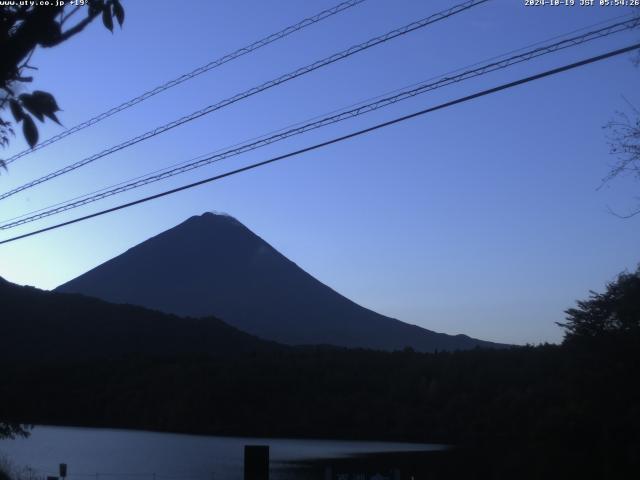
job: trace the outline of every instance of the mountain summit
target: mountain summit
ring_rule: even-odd
[[[462,335],[448,335],[434,332],[381,315],[354,303],[308,274],[231,216],[211,213],[192,217],[175,227],[147,240],[116,257],[57,288],[59,292],[80,293],[112,302],[138,305],[182,316],[201,317],[213,315],[244,331],[262,338],[292,345],[317,344],[390,350],[410,347],[420,351],[469,349],[478,346],[501,346]]]

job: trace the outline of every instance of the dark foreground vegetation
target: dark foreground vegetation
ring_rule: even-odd
[[[90,358],[61,357],[54,361],[37,362],[37,345],[31,362],[14,362],[5,356],[0,367],[2,373],[0,419],[18,423],[103,426],[227,435],[392,439],[458,444],[476,477],[470,473],[466,478],[630,478],[640,470],[640,389],[637,382],[640,369],[640,273],[623,275],[602,294],[596,294],[567,312],[566,337],[564,344],[426,354],[406,350],[392,353],[322,347],[295,348],[259,348],[235,353],[161,356],[155,355]],[[442,472],[460,462],[442,460]]]

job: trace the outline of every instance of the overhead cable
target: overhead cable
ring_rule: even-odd
[[[382,98],[375,101],[286,130],[279,131],[272,135],[225,150],[208,155],[199,157],[191,162],[185,163],[144,176],[139,177],[132,181],[109,188],[43,209],[31,215],[18,217],[14,220],[0,224],[0,230],[6,230],[73,209],[137,188],[232,157],[257,149],[288,138],[368,113],[437,89],[519,64],[542,56],[640,26],[640,18],[621,22],[547,45],[489,63],[453,76],[445,76],[435,81],[421,84],[416,87],[406,89],[394,95]]]
[[[160,85],[93,117],[55,135],[37,144],[32,148],[26,149],[5,160],[5,164],[7,165],[22,157],[41,149],[77,132],[96,124],[120,112],[130,108],[158,94],[245,55],[284,38],[307,27],[322,21],[336,14],[362,3],[367,0],[348,0],[287,27],[279,31],[225,55],[221,57]]]
[[[470,0],[381,35],[298,69],[199,110],[156,128],[88,157],[22,185],[0,195],[0,200],[4,199],[92,163],[99,159],[161,134],[169,130],[226,107],[239,101],[336,62],[373,47],[422,28],[460,13],[491,0]]]
[[[505,90],[600,61],[629,52],[640,49],[640,42],[632,45],[546,71],[463,97],[431,107],[360,130],[282,155],[249,165],[188,184],[90,214],[0,241],[0,245],[5,244],[53,230],[137,205],[193,188],[286,159],[293,157],[356,137],[433,112]]]

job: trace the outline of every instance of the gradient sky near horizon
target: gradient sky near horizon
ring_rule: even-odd
[[[629,102],[640,106],[639,71],[628,54],[448,109],[292,159],[136,207],[0,247],[0,277],[49,290],[148,238],[206,210],[230,213],[312,275],[354,301],[376,311],[432,330],[518,344],[561,341],[563,311],[640,261],[640,216],[625,221],[610,214],[608,207],[623,214],[637,206],[638,184],[629,178],[617,180],[597,190],[612,161],[602,126]],[[519,48],[630,12],[621,7],[524,7],[524,0],[495,0],[277,87],[96,162],[90,166],[0,202],[0,219],[5,219],[125,180]],[[69,127],[157,85],[333,5],[338,1],[160,1],[154,3],[126,1],[126,24],[111,35],[98,21],[65,45],[35,53],[32,63],[38,67],[33,87],[53,92],[61,107],[60,120]],[[369,0],[363,4],[172,89],[136,107],[11,164],[0,178],[2,192],[188,113],[375,36],[458,3],[454,1]],[[251,163],[517,78],[639,41],[639,30],[601,40],[418,97],[412,100],[46,220],[1,234],[5,238]],[[1,155],[6,158],[26,147],[20,135]],[[62,130],[49,123],[41,128],[42,139]]]

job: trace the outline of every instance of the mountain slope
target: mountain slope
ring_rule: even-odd
[[[195,355],[220,355],[269,350],[285,347],[261,340],[238,330],[213,317],[201,318],[183,318],[131,305],[116,305],[98,299],[83,296],[43,291],[35,288],[15,285],[0,277],[0,337],[2,341],[0,360],[35,362],[63,359],[78,359],[116,357],[124,355],[171,356],[184,354]]]
[[[409,346],[420,351],[467,349],[477,346],[499,346],[462,335],[453,336],[437,333],[378,314],[354,303],[312,277],[232,217],[209,213],[191,218],[179,225],[154,237],[59,287],[56,291],[80,293],[113,302],[135,304],[179,315],[196,317],[213,315],[244,331],[262,338],[288,344],[323,344],[393,350]]]

